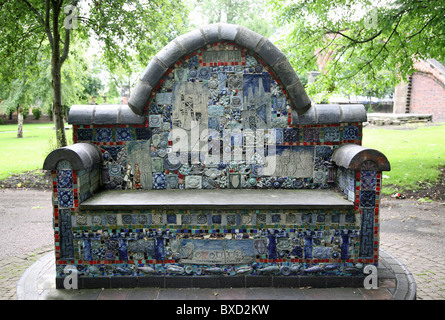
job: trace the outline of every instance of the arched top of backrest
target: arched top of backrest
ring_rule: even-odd
[[[292,109],[296,111],[299,115],[303,115],[311,106],[311,101],[304,89],[300,81],[285,55],[268,39],[244,27],[236,25],[223,23],[218,23],[205,26],[178,37],[165,46],[149,63],[140,78],[130,97],[128,104],[135,114],[142,115],[152,93],[156,88],[165,73],[179,60],[183,57],[194,53],[198,50],[210,44],[223,41],[228,41],[245,48],[258,57],[264,63],[268,66],[270,70],[279,81],[290,102]]]
[[[332,156],[332,160],[336,165],[347,169],[356,170],[386,171],[390,171],[391,169],[390,163],[385,155],[379,151],[374,149],[366,148],[362,146],[354,144],[346,144],[341,146],[335,150]]]
[[[99,164],[101,161],[101,153],[97,147],[91,144],[87,143],[77,143],[72,145],[56,149],[51,152],[46,158],[43,165],[44,170],[57,170],[57,164],[61,161],[66,161],[70,162],[72,170],[87,170],[93,168],[93,166]]]

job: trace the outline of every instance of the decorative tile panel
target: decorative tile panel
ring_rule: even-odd
[[[343,140],[358,140],[359,138],[359,130],[357,126],[346,126],[344,127],[343,128]]]
[[[361,190],[375,190],[377,182],[377,172],[375,171],[368,171],[362,170],[361,173]]]
[[[375,207],[376,196],[376,192],[374,191],[360,191],[360,206],[363,207]]]
[[[97,128],[96,131],[96,141],[101,142],[109,142],[113,141],[113,130],[110,128]]]
[[[116,140],[119,141],[130,141],[133,139],[132,136],[132,129],[130,128],[117,128],[116,131]]]
[[[58,173],[57,180],[57,184],[58,188],[67,188],[69,189],[73,187],[73,175],[72,170],[59,170]]]
[[[72,190],[63,190],[59,189],[58,194],[58,206],[61,208],[70,208],[74,206],[74,195]]]

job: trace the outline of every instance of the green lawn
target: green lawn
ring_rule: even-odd
[[[27,124],[25,123],[23,127],[23,138],[17,138],[17,125],[0,125],[0,180],[5,178],[13,174],[38,169],[42,169],[43,163],[46,156],[56,145],[56,141],[55,132],[53,128],[53,123],[35,124]],[[71,132],[67,130],[67,137],[71,137]]]
[[[391,165],[391,172],[383,172],[384,177],[383,182],[383,193],[390,194],[398,190],[400,192],[404,190],[415,190],[418,186],[419,182],[434,182],[438,179],[440,172],[437,168],[445,166],[445,123],[437,126],[413,125],[407,125],[403,127],[383,128],[373,128],[365,127],[363,131],[363,146],[377,149],[386,155]]]

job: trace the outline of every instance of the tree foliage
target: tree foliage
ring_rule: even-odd
[[[183,26],[187,13],[180,1],[171,0],[31,0],[2,0],[0,4],[0,44],[0,56],[4,62],[0,66],[0,81],[9,85],[16,79],[29,81],[37,79],[42,71],[38,62],[40,57],[46,56],[50,62],[52,102],[55,118],[56,131],[61,137],[59,146],[66,146],[63,117],[66,101],[62,101],[62,87],[64,83],[62,69],[70,53],[70,46],[80,39],[96,39],[101,46],[103,58],[111,70],[120,66],[129,73],[129,67],[134,60],[147,63],[150,57],[177,34],[179,29]]]
[[[190,21],[191,27],[197,27],[202,21],[206,24],[224,22],[232,24],[237,24],[248,28],[266,37],[268,37],[274,32],[275,28],[271,19],[270,20],[271,15],[266,4],[266,0],[258,0],[254,1],[248,0],[190,0],[189,5],[193,7],[199,7],[202,14],[202,20],[198,21]]]
[[[363,84],[383,91],[389,86],[393,86],[413,72],[413,62],[417,59],[435,58],[442,61],[445,57],[445,2],[441,0],[391,0],[385,1],[373,0],[290,0],[286,1],[276,0],[267,0],[276,14],[275,18],[278,23],[283,24],[284,35],[278,43],[288,55],[295,69],[301,73],[318,69],[318,65],[325,63],[322,76],[308,88],[309,94],[324,93],[332,93],[340,91],[351,93],[363,93]]]
[[[0,96],[3,100],[0,105],[0,110],[5,113],[15,112],[18,105],[22,105],[27,111],[31,106],[40,108],[49,115],[52,115],[53,109],[53,100],[51,82],[51,60],[45,55],[40,54],[36,60],[28,61],[25,65],[31,64],[35,71],[31,74],[23,73],[15,73],[16,77],[9,82],[4,82],[1,88]],[[91,93],[90,79],[96,79],[95,85],[100,88],[100,84],[97,83],[97,77],[91,68],[91,64],[95,61],[88,57],[83,49],[85,46],[85,42],[79,40],[71,46],[70,54],[62,70],[62,100],[64,105],[88,103],[91,95],[95,94],[97,90]]]

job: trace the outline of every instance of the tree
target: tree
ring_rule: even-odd
[[[268,38],[274,32],[275,28],[271,19],[267,19],[270,15],[267,9],[266,0],[259,0],[255,1],[247,0],[189,0],[189,5],[195,7],[199,6],[202,16],[202,17],[198,23],[202,23],[202,19],[207,24],[223,22],[240,25],[248,28]],[[197,27],[193,20],[191,24]]]
[[[113,80],[109,80],[107,86],[107,92],[106,90],[107,99],[108,103],[115,104],[119,104],[120,102],[120,95],[115,81]]]
[[[9,83],[5,82],[1,88],[0,94],[3,100],[0,105],[0,109],[9,114],[17,110],[17,105],[22,106],[25,111],[31,107],[38,107],[51,116],[53,115],[52,101],[51,74],[51,60],[43,54],[38,54],[36,61],[27,61],[25,65],[25,71],[29,68],[34,68],[35,72],[31,73],[19,73],[15,74],[16,78],[10,81]],[[89,103],[90,97],[86,93],[89,89],[89,79],[95,77],[94,72],[89,66],[95,62],[91,58],[86,56],[86,52],[84,51],[85,43],[80,39],[70,47],[70,55],[67,59],[62,70],[62,99],[64,105],[68,105],[84,103]],[[66,116],[66,107],[64,111]]]
[[[186,13],[178,0],[148,0],[144,1],[106,0],[93,0],[89,1],[73,0],[18,0],[10,1],[0,1],[0,44],[0,55],[4,61],[0,69],[0,81],[9,83],[20,75],[26,74],[31,76],[37,72],[37,65],[33,66],[29,62],[37,59],[40,53],[44,53],[51,57],[51,83],[54,118],[58,138],[58,146],[66,146],[66,140],[63,117],[62,88],[62,67],[68,58],[70,51],[71,42],[81,38],[87,39],[94,35],[103,47],[104,59],[112,68],[117,65],[129,66],[128,62],[134,59],[147,60],[168,41],[169,36],[174,36],[176,28],[171,26],[182,26]],[[27,65],[33,67],[25,69]]]
[[[341,91],[353,91],[358,94],[364,89],[359,86],[351,86],[352,79],[359,78],[370,86],[378,83],[382,88],[395,85],[413,72],[413,62],[417,59],[426,59],[432,57],[440,60],[445,58],[445,2],[440,0],[404,0],[382,1],[356,0],[293,0],[288,1],[268,0],[275,14],[276,21],[284,25],[285,32],[279,44],[288,54],[295,69],[301,73],[317,69],[321,64],[323,75],[307,88],[311,95],[321,92],[330,93]],[[385,70],[391,72],[383,77],[379,76]]]

